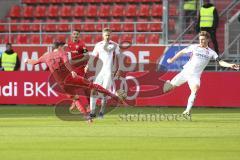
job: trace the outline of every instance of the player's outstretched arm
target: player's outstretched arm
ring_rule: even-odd
[[[185,54],[184,50],[182,50],[180,51],[171,58],[167,59],[167,63],[171,64],[172,63],[173,63],[180,57],[184,54]]]
[[[81,64],[81,63],[89,60],[89,55],[85,55],[80,59],[71,60],[70,62],[72,65]]]
[[[41,63],[37,60],[27,59],[26,58],[25,63],[35,65]]]
[[[226,62],[222,60],[220,60],[219,63],[220,66],[230,68],[237,70],[239,70],[240,68],[240,66],[236,64]]]

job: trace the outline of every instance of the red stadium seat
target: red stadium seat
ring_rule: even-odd
[[[61,20],[61,23],[63,24],[58,24],[58,31],[63,32],[70,32],[71,31],[71,27],[69,23],[68,25],[69,21],[67,20]],[[64,25],[64,23],[65,23],[65,24]]]
[[[62,0],[63,3],[70,3],[70,4],[75,2],[79,2],[76,0]]]
[[[74,7],[73,12],[73,16],[76,17],[84,17],[85,15],[85,6],[81,5],[78,5]]]
[[[169,23],[168,21],[169,25],[168,24],[169,31],[175,31],[175,24],[176,26],[175,21],[174,19],[169,19]]]
[[[138,19],[138,22],[141,22],[137,24],[137,31],[144,32],[149,31],[149,27],[148,20],[146,19]]]
[[[3,36],[0,36],[0,44],[4,44],[5,43],[4,40]]]
[[[43,44],[52,44],[54,41],[54,39],[52,35],[43,35]]]
[[[63,0],[50,0],[51,2],[51,3],[55,4],[59,4],[63,2]]]
[[[141,2],[154,2],[154,0],[141,0]]]
[[[17,5],[13,5],[10,10],[10,17],[13,18],[17,18],[21,17],[21,7]]]
[[[97,10],[97,5],[90,5],[87,7],[86,16],[89,17],[97,17],[97,13],[98,9]]]
[[[154,17],[162,17],[163,12],[163,8],[162,5],[158,4],[154,5],[153,5],[151,12],[151,15]]]
[[[34,32],[39,32],[40,30],[40,24],[37,24],[42,22],[42,20],[35,19],[32,24],[31,26],[31,30]],[[42,27],[42,29],[43,29],[43,28]]]
[[[36,35],[31,35],[30,40],[30,42],[28,43],[35,44],[40,44],[41,40],[40,42],[40,35],[38,34]]]
[[[19,44],[28,44],[28,36],[24,34],[19,34],[18,36],[17,34],[17,39],[16,43]]]
[[[127,5],[125,12],[125,15],[128,17],[133,17],[137,16],[137,6],[134,4],[129,4],[131,5]]]
[[[111,40],[117,43],[119,43],[119,35],[115,34],[112,34],[111,36]]]
[[[107,2],[107,0],[80,0],[78,1],[85,2],[96,3],[103,2]]]
[[[98,15],[98,16],[103,17],[109,17],[110,16],[111,6],[109,5],[102,5],[99,10]]]
[[[133,25],[134,20],[132,19],[124,19],[126,20],[124,21],[129,23],[124,23],[123,26],[123,31],[128,32],[133,32],[134,30],[134,23]]]
[[[23,32],[30,32],[31,30],[31,25],[30,20],[22,20],[21,23],[27,23],[25,24],[20,24],[19,26],[19,30]]]
[[[124,2],[134,2],[135,3],[140,1],[134,0],[121,0]]]
[[[122,21],[119,19],[114,19],[111,21],[110,28],[111,30],[115,32],[119,32],[122,31],[122,23],[119,23]]]
[[[48,12],[48,16],[52,18],[54,18],[58,17],[58,15],[59,7],[56,5],[51,5],[50,7],[49,5]]]
[[[148,43],[151,44],[159,44],[160,40],[160,38],[159,34],[152,34],[148,36]]]
[[[51,0],[38,0],[38,3],[42,4],[51,3],[52,3]]]
[[[11,20],[10,23],[11,25],[10,26],[11,32],[18,32],[19,30],[19,24],[13,24],[16,23],[20,23],[16,20]]]
[[[68,40],[68,35],[66,34],[58,34],[55,39],[55,40],[60,41],[67,42]]]
[[[177,16],[177,9],[176,5],[170,5],[169,8],[169,16]]]
[[[14,36],[12,35],[5,34],[7,35],[4,36],[3,43],[15,43],[14,40]]]
[[[34,16],[38,18],[42,18],[46,17],[47,13],[47,10],[45,6],[37,6],[34,12]]]
[[[95,44],[101,41],[102,41],[102,35],[100,34],[96,35],[95,36],[93,42]]]
[[[4,25],[0,23],[0,32],[6,32],[7,31],[6,27],[7,29],[6,25]]]
[[[70,6],[63,6],[62,8],[61,6],[60,15],[60,16],[64,18],[67,17],[72,17],[73,16],[72,13],[72,7]]]
[[[43,27],[43,31],[48,32],[56,32],[57,30],[57,24],[53,24],[57,22],[53,20],[48,20],[45,22],[50,24],[44,24]]]
[[[133,41],[133,35],[131,34],[125,34],[123,35],[122,35],[121,39],[120,37],[121,42],[127,42],[125,41],[132,43]]]
[[[80,19],[75,19],[72,21],[76,24],[73,24],[73,29],[81,31],[82,29],[82,20]]]
[[[158,19],[154,19],[150,22],[154,22],[155,23],[150,23],[150,31],[155,32],[162,32],[162,22]]]
[[[94,36],[90,35],[84,35],[83,34],[82,39],[86,44],[91,44],[92,42],[92,37]]]
[[[103,28],[106,28],[108,26],[107,21],[109,20],[105,19],[98,19],[98,24],[95,25],[95,27],[96,31],[97,31],[101,32]]]
[[[145,44],[146,42],[146,35],[140,34],[136,36],[136,43],[139,44]]]
[[[6,32],[7,30],[8,24],[3,24],[1,23],[6,23],[6,21],[2,20],[0,20],[0,32]],[[0,37],[1,37],[1,36],[0,35]]]
[[[138,14],[140,16],[145,17],[149,17],[150,13],[149,15],[150,8],[149,5],[146,4],[142,4],[140,7]]]
[[[32,6],[23,6],[23,13],[22,14],[24,18],[30,18],[35,17],[33,15],[34,11],[34,7]]]
[[[117,4],[113,6],[112,12],[112,16],[115,17],[121,17],[125,16],[125,14],[124,10],[125,6],[123,5],[117,5]]]
[[[38,1],[40,0],[21,0],[22,3],[27,4],[38,4]]]
[[[114,0],[115,3],[124,2],[124,0]],[[110,0],[108,0],[108,2],[113,2]],[[129,2],[130,2],[130,1],[129,0]]]
[[[95,31],[95,26],[94,22],[96,22],[92,19],[86,19],[85,22],[85,24],[83,24],[83,28],[82,29],[87,32],[91,32]]]

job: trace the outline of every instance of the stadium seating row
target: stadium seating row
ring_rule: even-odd
[[[133,32],[136,25],[136,31],[141,32],[161,32],[162,30],[162,24],[160,20],[156,18],[157,19],[151,19],[151,21],[149,24],[149,20],[144,18],[140,18],[136,21],[139,23],[135,23],[136,20],[133,19],[125,19],[123,24],[122,19],[112,19],[110,22],[106,19],[99,19],[97,22],[93,19],[87,19],[84,21],[80,21],[79,19],[75,19],[72,23],[72,27],[68,20],[54,21],[56,20],[47,20],[45,25],[41,20],[36,20],[32,21],[28,20],[22,20],[19,22],[16,20],[11,20],[11,25],[5,24],[5,25],[0,23],[0,32],[8,32],[10,27],[12,33],[13,32],[39,32],[41,28],[42,32],[70,32],[71,28],[86,32],[92,32],[101,31],[103,27],[109,27],[115,32]],[[170,31],[173,31],[175,26],[175,21],[171,18],[169,21],[169,27]]]
[[[146,2],[158,2],[161,0],[22,0],[22,3],[29,4],[47,4],[52,3],[56,4],[61,3],[83,3],[87,2],[94,3],[114,3],[112,2],[119,3],[124,3],[129,2],[133,3]]]
[[[69,34],[61,34],[49,35],[45,34],[41,37],[39,34],[33,34],[29,35],[25,34],[17,34],[19,35],[14,35],[8,36],[10,35],[1,36],[0,39],[0,43],[4,44],[5,43],[9,42],[19,44],[40,44],[41,42],[44,44],[52,44],[55,40],[68,41],[69,37]],[[159,34],[139,34],[137,35],[136,36],[136,43],[139,44],[146,44],[144,43],[153,44],[158,44],[160,40],[160,38]],[[132,42],[134,41],[134,37],[133,34],[127,34],[121,35],[113,34],[111,38],[114,41],[119,43],[120,42],[127,41]],[[102,35],[100,34],[96,35],[92,35],[88,34],[90,35],[82,35],[81,37],[84,42],[88,44],[90,44],[98,42],[102,40]]]
[[[87,6],[83,5],[78,5],[74,6],[68,5],[61,6],[57,5],[51,5],[48,7],[44,5],[32,6],[22,6],[15,5],[11,7],[9,15],[12,18],[21,18],[19,17],[28,18],[45,18],[47,17],[54,18],[63,17],[61,18],[76,17],[130,17],[137,17],[135,16],[147,17],[151,16],[156,17],[161,17],[162,15],[162,5],[160,4],[156,4],[152,5],[148,4],[143,4],[139,6],[135,4],[125,5],[111,5],[107,4],[101,5],[92,4]],[[171,12],[174,14],[177,12]]]

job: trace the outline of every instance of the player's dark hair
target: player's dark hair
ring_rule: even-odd
[[[65,44],[65,42],[61,41],[55,41],[53,44],[53,49],[56,49],[60,47],[60,46],[64,46]]]
[[[8,42],[7,44],[6,42],[6,46],[11,46],[12,44]]]
[[[199,36],[203,36],[207,38],[208,40],[210,38],[210,34],[206,31],[201,31],[199,34]]]

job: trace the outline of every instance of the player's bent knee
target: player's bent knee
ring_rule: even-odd
[[[164,84],[163,89],[163,93],[166,93],[170,91],[176,87],[175,85],[174,87],[174,85],[169,82],[171,81],[166,81]]]
[[[189,87],[191,88],[190,89],[192,93],[197,93],[198,89],[199,91],[200,85],[193,85]]]

